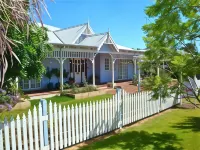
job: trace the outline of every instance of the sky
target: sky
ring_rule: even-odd
[[[55,0],[52,3],[51,0],[46,0],[49,14],[50,13],[51,18],[49,18],[47,14],[43,15],[43,23],[49,25],[56,26],[54,27],[64,28],[76,25],[85,23],[89,20],[90,25],[95,33],[99,33],[106,32],[110,30],[111,35],[115,43],[128,47],[133,48],[145,48],[145,44],[142,37],[146,35],[142,32],[142,26],[147,22],[145,13],[144,11],[147,6],[153,4],[153,0]]]

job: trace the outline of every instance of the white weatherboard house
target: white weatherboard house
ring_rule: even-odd
[[[70,77],[74,79],[76,83],[80,83],[87,79],[87,80],[92,79],[93,85],[98,84],[110,82],[114,83],[116,81],[130,80],[133,76],[133,74],[138,72],[136,62],[143,54],[145,50],[136,50],[122,46],[116,44],[111,36],[110,32],[100,33],[94,33],[94,32],[88,23],[83,24],[67,28],[61,29],[47,25],[44,25],[48,30],[49,43],[53,44],[54,48],[53,54],[47,56],[47,58],[43,61],[45,68],[49,67],[51,71],[51,69],[56,68],[60,68],[60,83],[66,82]],[[49,81],[45,76],[39,82],[34,79],[30,80],[22,80],[21,84],[22,90],[37,90],[46,88]],[[69,73],[68,78],[63,78],[63,72],[64,68]],[[54,84],[58,82],[58,80],[54,75],[51,80]]]

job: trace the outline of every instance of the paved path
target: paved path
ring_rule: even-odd
[[[132,81],[128,81],[126,82],[122,82],[116,83],[116,86],[119,86],[127,92],[130,93],[136,93],[138,91],[138,87],[132,84]],[[113,91],[109,91],[109,94],[115,94],[116,92],[116,90],[111,90]]]

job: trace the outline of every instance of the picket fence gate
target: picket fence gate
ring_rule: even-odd
[[[14,149],[23,150],[37,150],[41,149],[44,150],[46,149],[57,150],[69,147],[76,144],[107,133],[124,126],[145,118],[154,114],[158,113],[163,110],[167,109],[180,102],[177,98],[171,97],[164,100],[152,100],[152,93],[147,91],[131,94],[127,93],[123,90],[117,88],[117,94],[112,97],[112,98],[99,101],[83,103],[78,105],[74,105],[63,107],[59,104],[54,103],[54,104],[50,101],[47,109],[47,104],[46,100],[42,100],[38,107],[38,110],[35,106],[32,112],[28,110],[28,118],[23,114],[21,119],[18,114],[17,119],[11,118],[10,122],[5,118],[4,122],[0,124],[0,150],[6,149],[7,150]]]

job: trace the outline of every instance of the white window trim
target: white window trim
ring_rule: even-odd
[[[38,88],[37,86],[37,80],[35,80],[35,86],[37,87],[33,88],[31,86],[31,80],[28,80],[28,85],[29,87],[28,88],[24,88],[24,80],[20,81],[22,82],[22,87],[20,84],[19,86],[23,89],[21,90],[26,90],[39,89],[41,88],[41,81],[40,79],[40,84]]]
[[[104,70],[106,71],[110,71],[111,69],[111,59],[110,58],[105,58],[104,61]],[[108,65],[108,69],[106,69],[106,59],[108,60],[108,64],[107,65]]]

